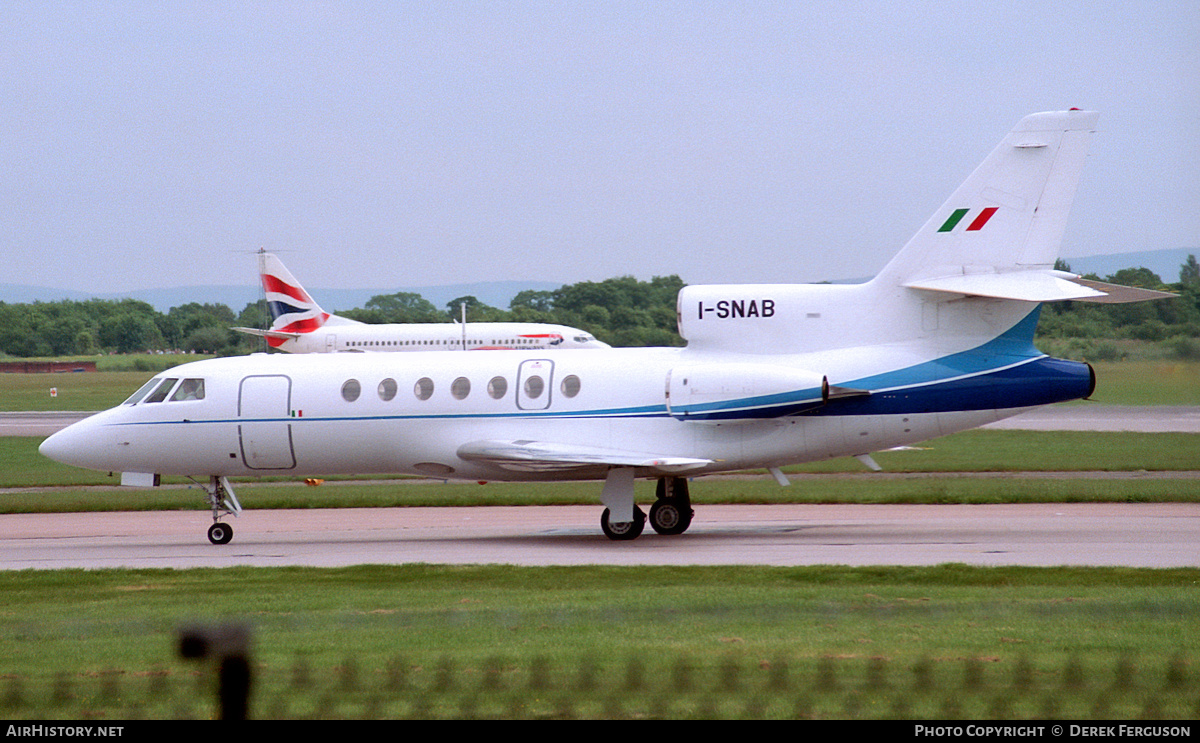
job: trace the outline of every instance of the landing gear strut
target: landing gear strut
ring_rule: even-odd
[[[656,488],[656,500],[650,509],[649,520],[653,530],[662,535],[678,535],[684,533],[691,524],[694,513],[691,507],[687,478],[665,477],[659,479]]]
[[[243,509],[226,477],[210,476],[208,485],[204,486],[209,504],[211,508],[214,522],[208,530],[208,537],[211,543],[218,545],[226,544],[230,542],[233,536],[232,526],[221,522],[221,518],[227,515],[238,516]]]

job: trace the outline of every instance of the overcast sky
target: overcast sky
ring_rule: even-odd
[[[1195,0],[883,2],[519,2],[172,2],[75,2],[0,0],[0,282],[108,292],[169,286],[256,283],[254,249],[273,249],[308,286],[386,288],[511,279],[559,283],[676,274],[689,283],[810,281],[872,276],[1025,113],[1074,107],[1100,111],[1100,126],[1066,234],[1066,257],[1200,245],[1200,3]]]

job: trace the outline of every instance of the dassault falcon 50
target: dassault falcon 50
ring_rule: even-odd
[[[682,535],[693,520],[688,480],[707,474],[761,468],[785,485],[784,465],[854,455],[871,466],[870,453],[976,427],[1038,406],[1090,396],[1096,381],[1090,365],[1047,357],[1032,344],[1041,303],[1059,301],[1138,301],[1167,295],[1090,281],[1053,268],[1097,114],[1074,110],[1026,116],[872,281],[851,285],[712,285],[684,287],[677,299],[679,328],[687,347],[473,353],[256,355],[191,362],[154,377],[120,406],[85,419],[49,437],[39,450],[52,459],[84,468],[123,472],[123,483],[151,485],[162,475],[190,476],[205,486],[212,510],[211,542],[227,543],[233,532],[224,517],[241,511],[229,477],[396,473],[476,480],[600,480],[601,530],[614,541],[637,538],[647,521],[659,535]],[[647,514],[634,502],[635,479],[656,478],[657,495]]]

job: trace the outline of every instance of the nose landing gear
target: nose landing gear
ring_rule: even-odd
[[[233,536],[233,526],[220,522],[221,518],[227,515],[237,516],[241,513],[242,508],[227,478],[215,476],[210,476],[208,484],[204,487],[212,513],[214,523],[208,528],[208,540],[215,545],[221,545],[229,543]]]

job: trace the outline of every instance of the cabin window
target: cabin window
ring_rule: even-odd
[[[498,400],[504,397],[507,391],[507,382],[504,377],[498,376],[491,379],[487,386],[487,391],[490,397]]]
[[[378,395],[384,402],[391,401],[396,396],[398,389],[398,384],[394,379],[388,378],[380,382],[378,389]]]
[[[166,399],[168,394],[178,380],[178,378],[167,378],[146,398],[145,402],[150,403],[154,403],[161,402]]]
[[[357,400],[361,393],[361,385],[356,379],[350,379],[343,384],[341,390],[342,397],[348,402],[353,402]]]
[[[153,378],[141,387],[122,404],[133,405],[140,401],[150,390],[155,388],[160,382],[162,378]]]
[[[562,380],[560,387],[562,394],[566,397],[573,398],[580,392],[581,384],[579,377],[575,375],[569,375]]]
[[[469,395],[471,386],[470,381],[465,377],[459,377],[452,382],[451,387],[451,393],[453,397],[460,400],[464,399]]]
[[[179,387],[171,397],[171,401],[185,401],[202,400],[205,396],[204,379],[196,378],[192,378],[183,380]]]
[[[414,393],[418,400],[429,400],[434,391],[434,383],[430,378],[426,377],[417,381],[414,387]]]
[[[524,385],[524,391],[526,396],[530,399],[535,399],[541,396],[545,388],[545,383],[541,376],[534,375],[526,378]]]

